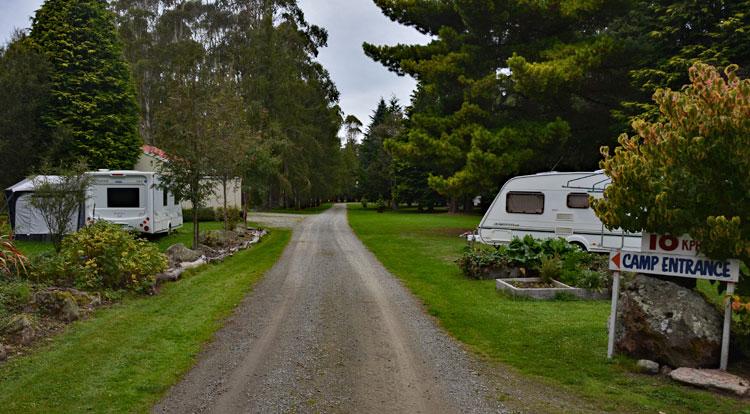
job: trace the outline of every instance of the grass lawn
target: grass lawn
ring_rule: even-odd
[[[193,364],[204,343],[208,341],[249,290],[276,261],[291,236],[288,230],[274,230],[262,243],[219,264],[204,267],[190,273],[181,281],[164,285],[160,293],[154,297],[130,298],[108,309],[99,310],[92,319],[74,323],[49,343],[41,345],[29,355],[13,359],[0,367],[0,412],[48,413],[119,412],[146,412]]]
[[[157,244],[163,252],[170,246],[177,243],[182,243],[189,248],[191,247],[193,226],[192,222],[185,222],[182,227],[176,230],[170,235],[165,235],[151,236],[150,240]],[[22,252],[28,256],[32,256],[41,253],[53,251],[52,242],[16,240],[15,244]],[[223,222],[201,222],[198,227],[202,231],[214,229],[223,229]]]
[[[349,204],[349,221],[357,235],[388,269],[403,281],[447,331],[481,355],[513,366],[523,373],[568,390],[600,407],[602,411],[659,412],[737,412],[749,405],[736,399],[677,385],[666,379],[631,373],[634,362],[622,357],[612,364],[606,361],[608,301],[537,301],[513,299],[495,292],[494,281],[476,281],[463,278],[454,262],[459,256],[466,242],[457,235],[476,227],[481,217],[444,214],[419,214],[411,210],[378,214],[373,210],[364,210],[357,204]]]
[[[289,208],[275,208],[270,210],[270,212],[278,213],[299,214],[317,214],[322,212],[332,207],[333,203],[323,203],[319,206],[315,207],[310,207],[301,209]]]

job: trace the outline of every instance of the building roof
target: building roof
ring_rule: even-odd
[[[157,158],[162,161],[167,161],[169,157],[168,156],[165,151],[157,147],[151,145],[143,144],[142,149],[145,154],[153,156]]]

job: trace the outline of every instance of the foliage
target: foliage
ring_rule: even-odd
[[[375,207],[378,213],[382,213],[384,212],[386,208],[386,204],[385,200],[381,197],[376,201]]]
[[[393,182],[393,161],[385,146],[385,142],[396,137],[402,133],[404,116],[396,98],[391,99],[388,104],[381,98],[371,118],[370,124],[359,148],[359,160],[361,167],[359,182],[360,192],[365,196],[371,199],[382,197],[386,199],[394,199]]]
[[[15,246],[14,241],[8,240],[6,235],[0,235],[0,276],[10,277],[11,276],[19,276],[27,273],[28,258]]]
[[[664,121],[657,122],[635,121],[633,127],[637,134],[633,136],[623,135],[619,138],[620,145],[612,156],[607,149],[603,149],[604,158],[601,165],[613,182],[605,191],[605,197],[594,204],[595,211],[608,228],[620,227],[628,231],[644,231],[661,234],[688,234],[701,242],[700,251],[715,259],[737,258],[750,263],[750,207],[747,196],[750,183],[750,80],[741,80],[737,75],[737,66],[728,66],[723,75],[710,65],[696,64],[690,70],[691,84],[677,92],[666,89],[658,89],[654,97]]]
[[[746,43],[750,3],[725,0],[706,2],[698,0],[566,1],[489,0],[417,2],[409,0],[375,0],[376,5],[391,19],[432,37],[428,45],[406,44],[391,46],[363,45],[366,54],[392,71],[413,76],[418,82],[403,133],[392,145],[392,154],[423,170],[431,187],[449,200],[452,211],[478,194],[494,194],[507,176],[553,169],[594,169],[598,160],[597,147],[614,144],[614,137],[627,128],[627,119],[652,109],[647,100],[654,87],[680,87],[687,67],[698,59],[717,64],[750,63],[750,51]]]
[[[562,267],[563,263],[561,259],[557,256],[547,256],[542,258],[539,267],[539,276],[543,283],[551,284],[553,280],[559,280],[562,273]]]
[[[33,289],[33,285],[28,280],[20,280],[6,281],[0,280],[0,317],[5,314],[15,313],[22,310],[30,301]]]
[[[16,32],[6,46],[0,48],[0,90],[3,94],[3,104],[0,104],[0,163],[0,188],[7,188],[29,175],[42,158],[49,155],[50,150],[49,135],[50,131],[40,123],[40,118],[49,101],[49,65],[42,55],[25,34]]]
[[[216,215],[216,209],[209,207],[199,207],[197,212],[198,222],[208,222],[215,221],[217,216]],[[193,209],[183,209],[182,211],[183,217],[188,218],[192,218],[194,213]]]
[[[366,197],[362,197],[360,201],[361,202],[362,208],[367,209],[368,207],[368,199]]]
[[[539,240],[527,235],[523,238],[515,238],[507,245],[502,245],[495,248],[481,247],[467,247],[457,262],[463,274],[470,278],[481,279],[507,277],[512,268],[518,269],[519,276],[528,277],[537,275],[547,283],[554,279],[572,286],[595,290],[603,290],[609,286],[609,275],[606,258],[598,254],[586,252],[562,238]]]
[[[219,208],[214,209],[214,218],[216,221],[220,221],[224,222],[225,226],[225,230],[233,230],[236,226],[242,219],[242,212],[238,208],[234,207],[227,207],[226,209],[222,207],[217,207]]]
[[[60,251],[64,235],[77,229],[79,210],[84,208],[87,197],[87,192],[92,180],[90,175],[85,174],[86,168],[86,163],[79,163],[67,169],[60,171],[60,175],[54,176],[42,175],[32,178],[35,188],[30,200],[31,205],[38,210],[49,230],[51,239],[56,251]]]
[[[137,132],[138,112],[128,67],[122,55],[122,47],[116,31],[114,15],[108,10],[106,2],[99,0],[47,0],[35,14],[30,37],[50,66],[49,83],[49,103],[45,107],[40,121],[53,131],[66,131],[56,137],[56,142],[47,142],[48,146],[54,146],[53,161],[67,163],[83,158],[93,168],[131,169],[141,153],[141,139]]]
[[[35,267],[34,274],[38,279],[65,286],[74,286],[85,290],[124,289],[142,293],[149,293],[155,284],[155,275],[165,270],[167,266],[167,257],[159,251],[157,246],[124,230],[120,226],[104,221],[98,221],[64,238],[60,254],[39,258],[39,263]]]

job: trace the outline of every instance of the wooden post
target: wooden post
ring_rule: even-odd
[[[620,275],[620,271],[614,271],[613,276],[612,296],[611,303],[611,310],[609,324],[609,332],[607,354],[607,359],[612,359],[614,354],[614,348],[615,336],[617,313],[617,304],[619,296]]]
[[[720,370],[727,371],[730,334],[732,314],[731,302],[732,304],[731,296],[733,295],[735,288],[735,283],[731,282],[727,282],[726,292],[727,300],[725,306],[721,349],[720,364]]]

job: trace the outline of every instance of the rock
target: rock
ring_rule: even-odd
[[[67,322],[71,322],[80,319],[80,311],[78,306],[76,302],[70,299],[66,299],[60,312],[59,317],[63,320]]]
[[[213,248],[218,248],[229,247],[233,245],[238,243],[238,235],[235,231],[217,230],[210,230],[201,235],[200,243]]]
[[[722,319],[719,311],[696,292],[670,282],[638,274],[633,280],[625,284],[618,301],[616,340],[616,351],[638,358],[646,358],[669,366],[700,367],[717,366],[719,361],[722,327]]]
[[[67,322],[71,322],[80,318],[80,310],[78,304],[78,300],[90,306],[94,299],[85,293],[75,290],[76,295],[70,290],[66,289],[48,288],[34,293],[32,297],[32,304],[41,312],[47,314]]]
[[[660,366],[657,362],[645,359],[642,359],[637,362],[637,366],[641,372],[642,372],[654,375],[659,373]]]
[[[34,326],[34,322],[32,316],[27,314],[18,314],[13,316],[5,326],[2,331],[5,335],[9,337],[15,342],[24,345],[30,344],[36,336],[36,330]]]
[[[167,255],[169,263],[169,267],[174,267],[178,264],[184,262],[192,262],[199,259],[201,257],[201,253],[197,251],[189,249],[182,243],[178,243],[169,247],[165,253]]]
[[[677,381],[699,387],[724,391],[733,393],[739,396],[746,396],[750,395],[750,381],[723,371],[711,369],[697,369],[685,367],[681,367],[674,370],[669,374],[671,378]]]
[[[7,352],[2,344],[0,344],[0,362],[7,360]]]

